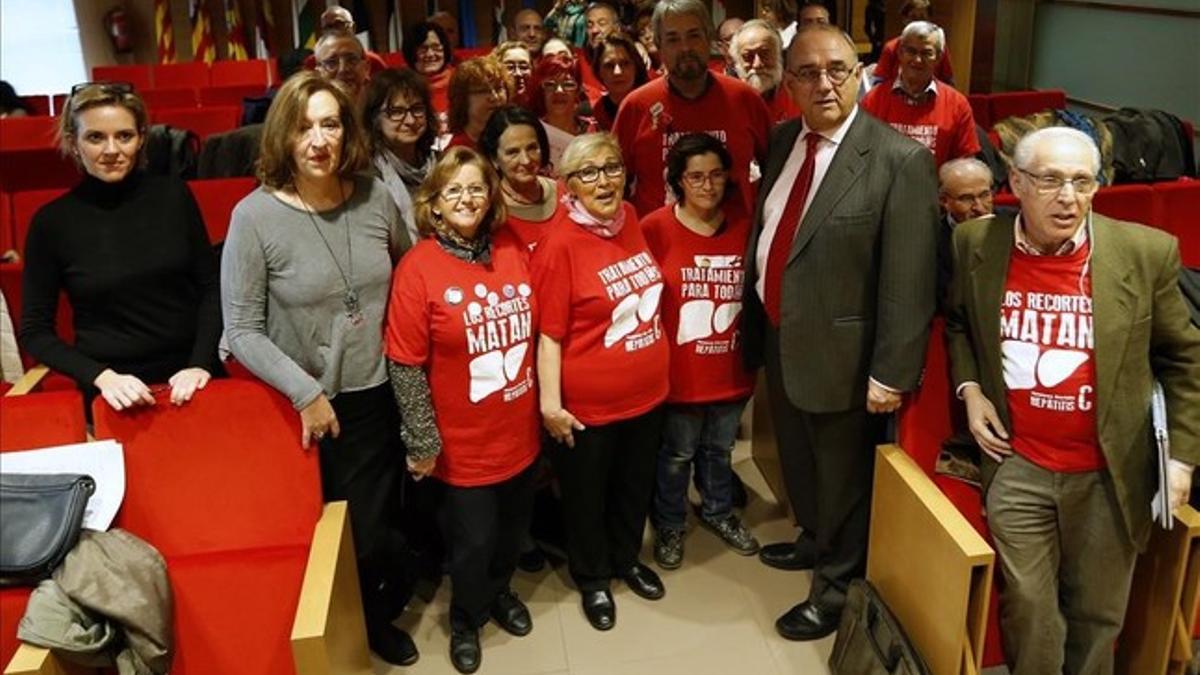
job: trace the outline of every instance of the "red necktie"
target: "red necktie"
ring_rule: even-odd
[[[781,310],[782,277],[796,232],[799,226],[803,209],[812,185],[815,171],[815,158],[817,146],[822,137],[814,132],[810,132],[805,135],[806,148],[804,161],[792,187],[775,232],[768,255],[765,272],[764,289],[764,306],[771,324],[776,327],[780,326]]]

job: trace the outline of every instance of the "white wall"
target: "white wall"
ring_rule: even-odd
[[[73,0],[1,0],[0,5],[0,78],[10,83],[20,95],[68,93],[73,85],[87,80]]]

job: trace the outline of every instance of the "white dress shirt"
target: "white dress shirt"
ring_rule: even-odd
[[[763,230],[759,238],[755,254],[755,267],[757,274],[755,289],[760,299],[765,302],[764,282],[767,262],[772,243],[792,189],[805,159],[806,151],[805,136],[811,129],[802,121],[802,129],[778,177],[764,202],[763,211]],[[820,134],[822,138],[817,144],[813,180],[800,215],[801,223],[819,188],[835,154],[857,114],[857,104],[841,126],[829,133]]]

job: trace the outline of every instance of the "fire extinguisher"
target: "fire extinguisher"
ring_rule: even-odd
[[[124,9],[119,6],[110,10],[105,14],[103,19],[106,30],[112,42],[114,49],[117,53],[122,54],[132,51],[132,42],[128,17]]]

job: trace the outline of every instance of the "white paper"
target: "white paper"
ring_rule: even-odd
[[[125,489],[125,470],[122,445],[115,441],[105,440],[24,451],[0,453],[0,473],[34,474],[82,474],[91,476],[95,483],[95,491],[88,501],[83,520],[83,528],[104,532],[110,527],[123,500]]]

